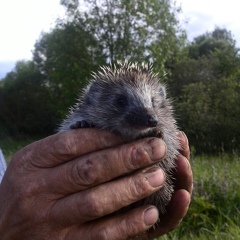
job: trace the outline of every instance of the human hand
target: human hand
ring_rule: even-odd
[[[56,240],[79,239],[89,240],[94,239],[108,239],[112,240],[125,239],[146,231],[153,226],[158,219],[158,213],[156,208],[152,206],[143,206],[118,215],[110,214],[157,191],[165,182],[164,174],[160,168],[151,165],[163,159],[166,153],[166,146],[161,139],[151,138],[141,139],[132,143],[123,144],[122,139],[110,133],[94,129],[80,129],[54,135],[36,142],[20,150],[13,158],[8,167],[0,187],[0,235],[2,240],[15,239],[27,240],[46,239]],[[184,195],[179,189],[180,197]]]
[[[173,195],[170,203],[168,206],[166,214],[160,218],[160,224],[153,229],[142,234],[138,237],[133,240],[148,240],[156,238],[161,236],[177,228],[186,214],[189,206],[193,189],[193,176],[190,164],[189,165],[190,156],[190,152],[188,140],[186,136],[183,132],[179,132],[179,137],[182,149],[178,158],[176,162],[177,167],[176,168],[174,176],[175,180],[175,191]]]

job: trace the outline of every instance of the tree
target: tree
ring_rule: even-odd
[[[172,1],[158,0],[134,1],[124,0],[115,0],[117,1],[103,0],[99,1],[95,0],[84,0],[80,6],[79,1],[73,0],[62,0],[61,4],[65,6],[70,20],[74,22],[83,21],[86,28],[95,37],[105,56],[107,61],[112,61],[128,59],[134,61],[153,61],[157,70],[163,72],[165,62],[174,57],[184,42],[185,38],[185,33],[180,27],[177,17],[180,10]]]
[[[170,77],[171,91],[175,96],[176,100],[176,110],[179,117],[179,122],[190,138],[190,142],[194,145],[198,152],[213,152],[230,151],[240,149],[239,141],[240,125],[240,109],[239,105],[240,97],[240,57],[236,48],[234,39],[231,39],[231,34],[225,29],[216,28],[212,33],[207,33],[196,38],[192,44],[187,47],[188,55],[186,56],[174,66]]]
[[[42,75],[32,61],[21,61],[17,62],[14,70],[8,73],[6,77],[3,80],[0,94],[1,96],[0,109],[1,107],[0,116],[0,123],[7,128],[9,133],[14,135],[21,134],[34,135],[39,134],[45,135],[53,132],[54,128],[56,128],[56,120],[58,116],[54,115],[53,109],[54,103],[50,97],[49,90],[44,83]]]
[[[34,61],[42,73],[45,77],[44,81],[51,91],[52,99],[57,98],[58,102],[55,107],[57,112],[63,117],[67,110],[74,102],[80,89],[84,86],[89,78],[91,73],[99,64],[103,63],[103,58],[99,53],[95,39],[90,34],[84,30],[80,24],[76,25],[72,23],[62,23],[57,24],[59,25],[49,33],[42,34],[41,38],[36,42],[33,54],[34,58]]]
[[[134,1],[122,0],[111,1],[107,0],[84,0],[81,5],[79,0],[61,0],[61,4],[66,7],[66,18],[60,19],[54,29],[47,33],[43,33],[36,43],[33,53],[33,61],[17,63],[15,69],[7,75],[0,90],[1,106],[4,110],[0,112],[1,121],[11,129],[15,128],[25,133],[33,134],[37,132],[56,128],[52,125],[59,123],[75,100],[79,91],[91,76],[91,71],[96,70],[99,65],[112,61],[128,59],[134,61],[153,61],[156,71],[163,73],[165,69],[164,65],[176,56],[184,41],[184,32],[180,27],[177,17],[180,10],[173,1],[159,0]],[[11,109],[15,109],[16,113]]]
[[[240,149],[239,140],[240,142],[240,110],[239,106],[240,96],[240,86],[236,82],[229,78],[223,78],[218,81],[211,83],[207,83],[199,82],[190,84],[184,87],[181,99],[177,105],[177,111],[180,116],[181,125],[186,131],[192,145],[194,146],[198,153],[202,152],[207,153],[213,153],[226,151],[231,152]]]
[[[189,48],[189,57],[194,58],[198,58],[204,55],[205,56],[210,55],[217,51],[226,51],[230,54],[235,54],[239,51],[236,47],[236,42],[233,38],[231,32],[224,28],[222,28],[216,27],[214,31],[212,32],[208,32],[195,38],[194,40],[188,48]]]

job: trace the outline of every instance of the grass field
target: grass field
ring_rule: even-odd
[[[23,147],[38,139],[35,139],[27,137],[19,137],[16,139],[14,139],[10,137],[4,137],[4,139],[2,138],[0,138],[0,148],[2,149],[6,162],[8,163],[11,159],[14,154]]]
[[[202,156],[192,157],[191,163],[194,175],[194,192],[190,208],[187,215],[178,229],[159,239],[165,239],[176,240],[180,239],[207,240],[217,239],[222,240],[236,240],[240,239],[240,157],[236,156],[231,156],[226,154],[216,157]]]
[[[214,239],[225,240],[240,240],[240,161],[240,157],[236,155],[229,155],[225,154],[215,157],[211,156],[192,156],[191,163],[194,175],[194,191],[190,208],[187,215],[179,227],[174,231],[158,239],[166,240],[210,240]],[[19,149],[33,141],[33,139],[15,140],[10,138],[8,139],[0,140],[0,146],[8,162],[12,155]]]

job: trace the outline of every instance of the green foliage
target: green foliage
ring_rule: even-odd
[[[234,55],[236,54],[236,50],[235,46],[236,42],[233,38],[231,32],[223,28],[223,29],[216,27],[214,31],[212,32],[208,32],[195,38],[193,42],[189,47],[189,56],[192,58],[196,58],[196,59],[202,56],[207,56],[212,54],[217,51],[224,52],[228,54],[232,54]]]
[[[239,173],[240,169],[239,158],[237,155],[225,155],[227,154],[216,157],[204,156],[194,157],[191,162],[194,176],[194,190],[190,207],[186,217],[177,229],[160,239],[187,239],[200,240],[204,239],[208,240],[213,239],[224,239],[226,240],[231,239],[235,240],[240,239],[239,217],[240,213],[240,177]]]
[[[100,54],[95,40],[90,34],[84,30],[80,22],[77,24],[59,22],[58,26],[49,33],[44,33],[35,45],[35,49],[33,54],[35,62],[38,68],[44,76],[44,81],[50,90],[52,99],[56,99],[55,104],[55,111],[60,114],[61,118],[63,117],[67,110],[74,102],[78,92],[86,83],[91,73],[98,65],[103,63],[103,59]]]
[[[178,103],[178,112],[181,116],[182,127],[185,129],[189,137],[192,141],[190,141],[198,151],[204,150],[206,152],[220,152],[239,149],[239,135],[240,127],[238,102],[240,101],[238,92],[239,87],[235,82],[228,78],[229,79],[222,79],[214,81],[210,83],[204,83],[202,82],[189,84],[183,88],[182,92],[181,99]]]
[[[173,1],[158,0],[136,1],[121,0],[113,1],[103,0],[99,1],[95,0],[62,0],[61,4],[66,7],[66,18],[60,19],[54,29],[48,33],[44,33],[36,43],[31,64],[18,63],[15,69],[0,83],[0,122],[6,134],[21,133],[34,135],[51,133],[64,117],[69,107],[73,105],[80,90],[91,76],[91,72],[106,62],[127,59],[133,61],[152,61],[155,71],[162,75],[167,71],[167,82],[170,94],[173,98],[179,125],[188,135],[192,149],[199,153],[238,152],[240,147],[240,57],[231,33],[227,30],[219,28],[195,38],[191,44],[185,44],[186,36],[178,21],[178,15],[180,10]]]
[[[54,29],[47,33],[43,33],[36,43],[33,53],[33,62],[17,64],[15,69],[5,78],[0,89],[0,96],[4,110],[0,112],[0,121],[5,134],[24,134],[35,135],[52,133],[74,102],[80,89],[84,86],[91,75],[91,70],[96,70],[98,66],[110,61],[129,59],[139,61],[153,61],[157,71],[164,73],[164,64],[172,58],[175,58],[183,45],[185,38],[184,32],[180,27],[176,16],[180,10],[173,1],[158,0],[149,0],[144,2],[123,0],[113,1],[107,1],[85,0],[82,4],[77,0],[62,0],[61,4],[66,7],[66,18],[59,19]]]
[[[95,37],[105,56],[107,61],[112,61],[128,59],[132,61],[153,61],[157,70],[162,73],[164,70],[164,64],[176,55],[186,38],[185,33],[180,27],[177,17],[180,10],[173,1],[157,0],[148,0],[143,2],[135,0],[131,1],[125,0],[110,1],[106,0],[99,1],[93,0],[84,0],[81,6],[76,1],[70,0],[60,1],[66,8],[72,22],[83,21],[85,26]]]
[[[22,135],[16,136],[16,135],[12,137],[8,135],[2,135],[1,133],[0,142],[0,147],[3,152],[4,157],[7,163],[9,163],[15,153],[27,145],[41,138],[40,136],[38,137],[36,137],[36,136],[32,138],[28,136],[24,136]],[[0,125],[0,130],[3,130],[1,127]]]
[[[0,114],[1,129],[3,129],[0,135],[7,134],[11,134],[15,135],[22,134],[36,135],[37,134],[44,134],[53,132],[54,125],[53,124],[57,118],[52,110],[54,102],[50,98],[48,89],[44,85],[43,77],[32,61],[18,61],[14,70],[7,74],[3,82],[0,94],[1,99],[0,104],[1,109]]]
[[[238,50],[235,46],[235,41],[231,38],[231,34],[226,30],[217,28],[213,32],[197,37],[192,45],[188,46],[188,55],[176,64],[172,70],[172,75],[170,76],[169,83],[173,95],[176,99],[175,106],[180,125],[188,135],[190,142],[194,146],[198,153],[205,152],[214,152],[235,151],[240,149],[240,109],[239,105],[240,99],[240,58],[238,54]]]

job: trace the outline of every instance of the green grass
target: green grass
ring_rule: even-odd
[[[229,240],[231,239],[236,240],[240,239],[240,229],[239,225],[240,213],[240,158],[237,156],[231,156],[226,154],[216,157],[203,156],[199,157],[193,157],[191,163],[194,175],[194,191],[190,208],[187,215],[179,227],[174,231],[159,239],[165,239],[176,240],[180,239],[207,240],[217,239],[222,240]]]
[[[16,152],[25,146],[37,140],[38,139],[26,137],[16,137],[18,138],[7,137],[5,136],[4,138],[0,138],[0,147],[2,151],[6,161],[8,163]]]
[[[168,240],[210,240],[214,239],[225,240],[240,240],[240,226],[239,222],[240,216],[240,157],[236,155],[235,156],[225,154],[215,157],[204,156],[192,157],[191,164],[194,175],[194,191],[191,204],[187,215],[179,227],[175,230],[159,239]],[[8,162],[16,151],[34,141],[34,139],[26,138],[13,139],[11,138],[0,139],[0,146]]]

